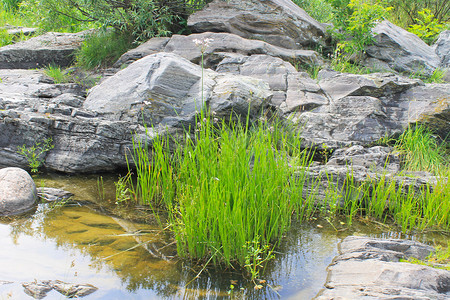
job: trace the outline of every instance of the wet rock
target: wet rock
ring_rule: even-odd
[[[66,283],[59,280],[56,280],[52,282],[52,287],[57,291],[63,295],[69,298],[77,298],[86,296],[91,294],[97,290],[98,288],[92,285],[88,284],[80,284]]]
[[[61,189],[44,187],[39,187],[41,188],[37,188],[37,196],[43,200],[50,202],[63,201],[70,199],[74,194]]]
[[[434,49],[423,41],[417,36],[387,21],[383,21],[372,30],[375,35],[375,45],[367,46],[366,53],[368,57],[382,62],[397,72],[409,74],[420,74],[428,76],[432,75],[433,71],[440,65],[441,61],[440,57],[436,54]],[[371,67],[371,62],[362,62],[370,67]]]
[[[24,292],[35,299],[42,299],[46,297],[48,292],[50,292],[53,288],[52,283],[49,279],[44,281],[36,281],[28,283],[21,283],[24,288]]]
[[[49,33],[10,45],[5,46],[0,48],[0,69],[31,69],[44,67],[48,65],[53,64],[63,67],[66,67],[72,64],[74,58],[73,55],[74,51],[79,48],[87,32],[75,33],[63,33],[49,32]]]
[[[0,169],[0,216],[6,216],[20,214],[31,210],[34,206],[37,193],[35,183],[29,174],[23,169],[12,167]]]
[[[414,241],[388,239],[386,240],[351,236],[344,239],[340,246],[340,254],[327,269],[329,273],[325,287],[315,299],[440,299],[447,299],[450,291],[450,272],[445,270],[437,269],[422,265],[399,262],[399,259],[412,257],[420,259],[424,259],[434,248]]]
[[[231,0],[227,1],[215,0],[203,9],[191,15],[188,19],[188,25],[192,32],[229,32],[253,40],[262,40],[273,45],[285,48],[294,49],[301,49],[305,47],[311,47],[323,43],[323,38],[326,34],[325,26],[312,18],[302,9],[289,0],[268,0],[264,1],[248,0]]]

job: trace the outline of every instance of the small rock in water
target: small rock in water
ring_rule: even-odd
[[[73,196],[73,193],[71,193],[61,189],[42,187],[41,188],[37,188],[37,193],[38,197],[44,200],[49,202],[62,201],[66,200]]]
[[[66,283],[59,280],[55,280],[54,282],[53,280],[53,287],[55,290],[69,298],[79,297],[83,297],[88,295],[96,291],[98,288],[92,285],[88,284],[80,284]]]
[[[47,280],[43,281],[36,281],[28,283],[23,283],[22,285],[24,288],[24,292],[35,299],[42,299],[47,296],[47,293],[53,289],[52,285],[50,280]]]

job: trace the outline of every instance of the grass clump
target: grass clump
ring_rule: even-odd
[[[438,143],[438,142],[430,130],[423,126],[418,126],[414,127],[410,127],[400,136],[395,144],[395,149],[403,155],[403,169],[411,171],[426,171],[437,174],[448,170],[448,158],[446,158],[446,151],[444,143]]]
[[[205,118],[198,124],[194,137],[187,135],[185,141],[176,145],[176,149],[171,153],[166,146],[168,139],[155,138],[151,153],[141,142],[136,142],[133,157],[137,170],[137,183],[132,188],[134,197],[145,203],[164,206],[168,212],[177,244],[178,254],[182,257],[201,260],[211,256],[214,263],[237,264],[244,266],[256,277],[260,261],[255,258],[255,252],[263,261],[270,256],[273,248],[289,227],[292,213],[300,210],[302,203],[302,192],[305,176],[299,175],[294,176],[295,169],[291,164],[308,166],[309,160],[306,152],[300,150],[299,144],[290,144],[287,135],[280,133],[280,129],[261,126],[251,128],[249,124],[227,126],[224,122],[215,126],[210,118]]]
[[[94,33],[84,41],[81,48],[76,52],[76,64],[81,67],[87,69],[91,69],[108,66],[115,62],[118,58],[130,48],[132,42],[129,36],[110,30],[99,30]]]
[[[54,65],[49,65],[43,69],[44,74],[52,78],[53,78],[54,82],[58,84],[62,83],[66,83],[70,81],[70,75],[68,74],[58,66]]]

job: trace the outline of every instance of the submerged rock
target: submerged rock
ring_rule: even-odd
[[[433,299],[442,300],[447,299],[450,291],[450,272],[422,265],[400,262],[398,260],[412,257],[423,260],[433,251],[432,247],[414,241],[387,239],[389,240],[350,236],[344,239],[340,245],[340,254],[328,268],[328,276],[325,288],[315,299],[418,299]]]
[[[37,193],[38,197],[45,201],[52,202],[60,201],[64,201],[70,199],[74,194],[61,189],[44,187],[39,187],[41,188],[37,188]]]
[[[51,280],[46,280],[44,281],[36,281],[28,283],[21,283],[24,288],[24,292],[35,299],[42,299],[46,297],[48,292],[49,292],[53,289]]]
[[[52,281],[52,288],[54,289],[63,295],[69,298],[77,298],[86,296],[91,294],[97,290],[98,288],[92,285],[88,284],[79,284],[69,283],[63,282],[59,280],[54,280],[56,281]]]
[[[20,214],[31,210],[34,206],[37,194],[35,183],[29,174],[23,169],[12,167],[0,169],[0,216],[7,216]]]

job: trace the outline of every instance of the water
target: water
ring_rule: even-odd
[[[275,260],[271,261],[261,277],[263,289],[254,290],[255,283],[242,276],[241,272],[231,269],[207,268],[200,273],[202,267],[188,264],[175,258],[176,248],[169,234],[156,225],[149,211],[144,209],[133,209],[132,214],[137,220],[129,221],[130,210],[117,208],[110,199],[114,199],[114,177],[104,177],[102,190],[99,197],[97,176],[81,177],[71,177],[59,175],[48,175],[35,179],[39,187],[42,181],[44,186],[61,188],[75,193],[75,199],[88,201],[92,203],[80,205],[75,202],[60,208],[53,208],[48,204],[40,204],[36,212],[19,218],[2,218],[0,226],[0,281],[9,281],[13,283],[0,285],[0,299],[32,299],[24,293],[21,283],[37,280],[59,280],[72,283],[90,283],[99,289],[83,299],[229,299],[231,292],[235,299],[311,299],[319,292],[326,280],[326,268],[337,254],[337,246],[340,240],[349,234],[361,234],[386,237],[401,237],[400,234],[370,225],[358,224],[338,233],[323,219],[306,225],[296,224],[282,241]],[[62,295],[52,290],[45,299],[64,299]],[[235,289],[229,289],[232,283]],[[199,278],[194,277],[200,272]]]

